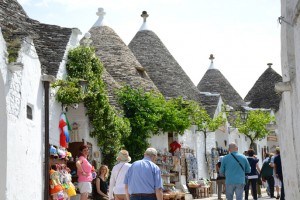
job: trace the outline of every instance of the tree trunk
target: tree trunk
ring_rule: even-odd
[[[208,167],[208,162],[206,148],[206,144],[207,134],[205,130],[204,133],[204,149],[205,153],[204,151],[205,155],[205,160]]]
[[[251,141],[250,144],[250,148],[253,149],[254,149],[254,141],[251,137],[250,140]]]

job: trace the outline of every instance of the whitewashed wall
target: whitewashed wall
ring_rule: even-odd
[[[22,43],[17,61],[22,62],[24,66],[22,70],[13,72],[8,69],[6,44],[0,31],[0,68],[1,72],[0,83],[0,110],[1,114],[0,131],[1,136],[0,149],[0,156],[2,161],[0,164],[0,199],[6,200],[23,199],[43,199],[44,177],[43,179],[44,145],[44,88],[41,79],[41,67],[33,42],[30,38],[26,38]],[[27,106],[32,107],[33,120],[27,118]],[[71,48],[76,41],[77,35],[74,33],[72,38],[70,39],[68,47]],[[52,111],[59,110],[60,106],[54,103],[54,98],[52,98]],[[51,123],[51,130],[57,129],[59,123]],[[65,62],[61,62],[63,67]],[[55,117],[52,114],[52,119]]]
[[[14,72],[8,71],[6,84],[5,86],[7,91],[6,100],[6,106],[8,119],[7,138],[7,195],[5,199],[11,200],[16,199],[42,199],[43,191],[43,166],[42,153],[43,145],[42,120],[43,98],[43,86],[40,80],[41,72],[40,63],[31,39],[27,38],[27,42],[23,42],[20,50],[18,60],[24,64],[23,70]],[[27,104],[28,105],[32,106],[33,120],[28,119],[26,110]],[[32,190],[28,190],[28,184],[32,188],[36,188]],[[26,187],[16,187],[16,185],[22,185]]]
[[[157,149],[157,150],[164,151],[165,149],[168,150],[169,148],[168,138],[168,134],[166,133],[158,135],[156,135],[151,137],[148,141],[152,148],[153,147]],[[129,153],[130,155],[130,152]]]
[[[300,111],[299,99],[300,93],[300,52],[299,48],[300,40],[300,19],[298,14],[300,11],[300,0],[281,0],[281,14],[286,22],[282,21],[281,26],[281,61],[283,82],[290,82],[291,88],[290,92],[287,90],[282,93],[282,99],[280,103],[280,108],[278,112],[279,138],[279,142],[281,150],[281,156],[285,189],[285,199],[300,199],[300,152],[300,136],[299,132],[300,128]]]
[[[0,178],[1,176],[0,183],[0,199],[6,199],[6,195],[7,187],[6,183],[7,177],[7,162],[6,164],[7,156],[7,125],[6,104],[6,90],[5,86],[7,70],[6,65],[6,58],[7,54],[5,42],[2,35],[1,28],[0,29],[0,72],[1,70],[0,77],[0,129],[0,156],[1,160],[0,165]]]

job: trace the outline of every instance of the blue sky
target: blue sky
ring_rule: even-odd
[[[280,25],[277,20],[280,15],[280,0],[18,0],[28,15],[30,17],[43,23],[53,24],[65,27],[78,27],[84,33],[88,31],[97,19],[96,12],[100,6],[106,11],[105,22],[110,27],[128,44],[142,25],[141,11],[146,10],[150,16],[147,20],[148,27],[155,32],[175,58],[196,86],[210,65],[209,54],[215,54],[215,65],[244,99],[248,92],[259,77],[267,68],[267,63],[273,63],[273,69],[281,75],[280,50]]]

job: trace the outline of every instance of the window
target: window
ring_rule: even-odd
[[[144,71],[143,70],[137,69],[138,74],[143,78],[145,77]]]
[[[33,115],[32,108],[30,105],[27,105],[27,118],[31,120],[33,119]]]

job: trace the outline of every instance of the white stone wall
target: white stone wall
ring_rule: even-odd
[[[165,149],[167,150],[169,149],[168,134],[166,133],[158,135],[156,135],[152,136],[148,141],[152,148],[153,147],[157,149],[157,150],[164,151]],[[130,155],[130,152],[129,153]]]
[[[281,24],[281,61],[283,82],[290,82],[291,90],[282,93],[282,99],[280,103],[280,108],[278,114],[278,123],[279,127],[278,131],[279,137],[279,142],[281,150],[281,156],[283,171],[285,190],[285,199],[300,199],[300,152],[300,133],[299,135],[300,125],[299,121],[300,117],[299,113],[300,107],[299,103],[300,87],[299,89],[300,81],[300,52],[299,48],[300,40],[300,19],[298,14],[300,11],[300,0],[281,0],[281,15],[284,19]]]
[[[41,113],[43,109],[43,86],[40,80],[41,72],[40,63],[31,39],[26,38],[27,42],[23,42],[19,54],[18,60],[24,64],[23,70],[14,72],[8,71],[6,84],[5,86],[7,91],[6,100],[8,120],[7,139],[7,194],[6,199],[10,200],[17,199],[43,199],[43,189],[43,149],[42,117]],[[31,120],[27,118],[27,105],[32,106],[33,119]],[[16,187],[16,185],[22,185],[25,187]],[[28,186],[35,189],[29,190]]]
[[[7,185],[6,186],[7,174],[7,162],[6,164],[7,156],[7,125],[6,104],[6,95],[5,83],[7,71],[6,68],[6,57],[7,53],[6,49],[5,42],[2,35],[1,28],[0,29],[0,81],[0,132],[0,157],[2,161],[0,163],[0,178],[1,176],[0,183],[0,199],[6,199]]]
[[[23,199],[43,199],[44,187],[44,107],[44,87],[41,81],[41,65],[37,54],[35,50],[33,41],[29,38],[25,39],[22,44],[17,61],[22,62],[24,66],[22,70],[13,72],[8,69],[6,44],[0,30],[0,69],[1,73],[0,80],[0,113],[1,117],[0,128],[0,135],[1,139],[0,146],[0,156],[2,161],[0,164],[0,199],[6,200]],[[58,144],[58,139],[56,135],[58,131],[58,121],[61,110],[60,105],[55,102],[55,97],[50,97],[50,112],[55,114],[50,114],[50,121],[55,120],[50,123],[50,141]],[[74,44],[78,42],[77,37],[78,33],[74,32],[69,42],[68,48],[75,46]],[[32,107],[33,120],[27,118],[27,106]],[[61,64],[62,72],[65,67],[65,60]]]

